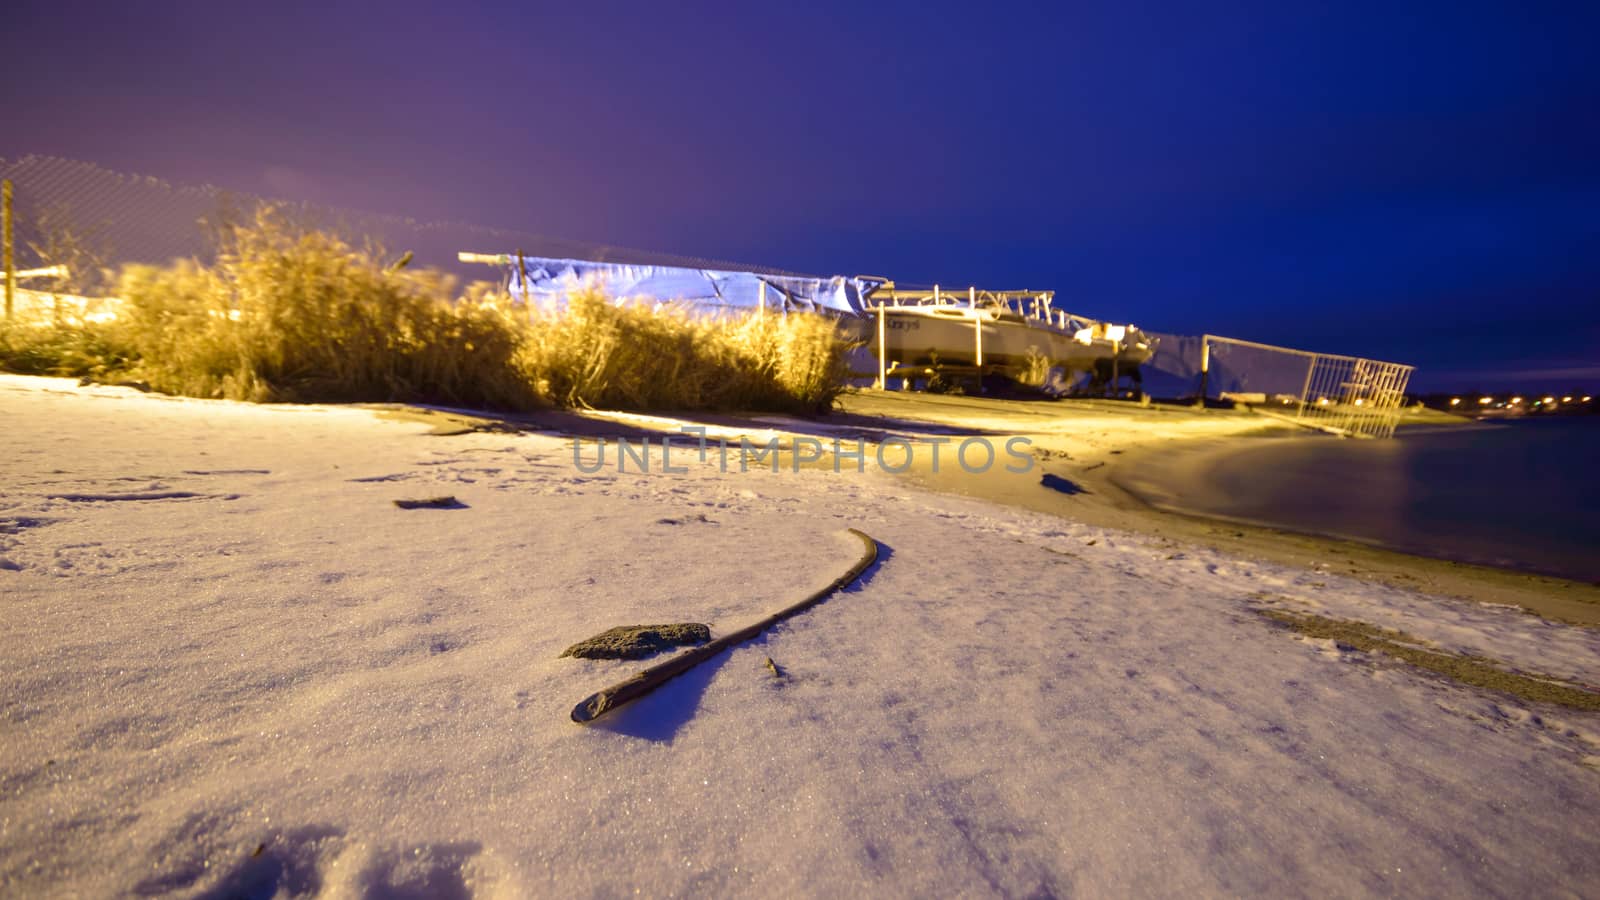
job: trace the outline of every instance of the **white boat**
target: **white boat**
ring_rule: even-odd
[[[1002,370],[1028,383],[1040,383],[1053,368],[1068,376],[1088,371],[1103,379],[1137,375],[1137,367],[1152,357],[1157,341],[1132,325],[1116,325],[1065,312],[1052,306],[1053,292],[969,290],[955,295],[935,287],[928,291],[899,288],[891,282],[871,293],[868,305],[875,315],[870,343],[873,353],[881,356],[885,367],[953,365]]]

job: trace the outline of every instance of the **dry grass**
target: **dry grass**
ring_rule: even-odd
[[[127,368],[134,352],[121,337],[120,330],[100,325],[76,323],[39,323],[20,319],[7,322],[0,318],[0,369],[23,374],[101,378],[108,377]]]
[[[520,362],[528,378],[545,394],[563,405],[626,409],[724,409],[779,410],[804,413],[826,412],[842,388],[846,375],[845,346],[831,321],[814,315],[699,317],[681,307],[640,300],[616,304],[594,289],[573,294],[562,311],[532,314]]]
[[[645,301],[613,303],[597,291],[579,291],[558,313],[511,310],[508,298],[480,289],[458,298],[450,279],[438,272],[389,268],[378,251],[356,249],[327,233],[295,227],[270,207],[248,224],[226,227],[217,263],[125,267],[116,282],[120,318],[104,325],[16,322],[0,328],[0,368],[34,374],[74,375],[144,381],[156,390],[184,395],[254,401],[379,401],[424,402],[496,410],[525,410],[549,404],[627,409],[729,409],[825,412],[846,380],[845,346],[830,319],[810,315],[699,317],[682,308]]]
[[[128,342],[139,358],[135,373],[158,390],[181,394],[256,401],[383,401],[430,402],[500,409],[527,409],[539,399],[516,374],[517,335],[499,318],[475,305],[450,303],[452,285],[439,273],[398,271],[384,266],[376,252],[356,250],[327,233],[294,230],[267,208],[249,225],[230,228],[216,266],[184,262],[168,267],[134,266],[124,270],[118,284]]]

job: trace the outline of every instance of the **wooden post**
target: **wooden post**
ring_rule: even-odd
[[[532,300],[528,274],[525,260],[522,249],[518,249],[516,253],[517,269],[520,274],[520,281],[523,292],[524,308],[525,317],[531,322],[535,315],[534,305]]]
[[[3,252],[5,317],[8,321],[13,316],[16,275],[14,259],[13,224],[13,183],[7,178],[0,187],[0,231],[3,231]]]
[[[1112,343],[1113,350],[1112,367],[1109,396],[1115,398],[1117,394],[1117,384],[1119,380],[1119,370],[1120,342],[1113,338]]]
[[[936,307],[942,303],[941,293],[939,285],[935,284],[934,287],[934,299]]]
[[[767,286],[764,280],[758,281],[759,287],[759,295],[758,316],[764,317],[766,309]]]
[[[1209,335],[1202,335],[1202,349],[1200,373],[1199,393],[1195,405],[1203,410],[1206,401],[1209,366]]]

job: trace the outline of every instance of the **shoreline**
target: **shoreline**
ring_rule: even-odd
[[[1377,546],[1250,523],[1235,522],[1154,507],[1116,483],[1117,472],[1137,464],[1132,459],[1103,471],[1066,470],[1073,476],[1065,479],[1061,467],[1044,466],[1044,476],[1054,475],[1077,484],[1081,490],[1068,494],[1040,486],[1041,477],[1031,473],[1007,482],[943,470],[937,474],[923,469],[903,476],[920,487],[1057,516],[1087,524],[1143,534],[1178,544],[1198,545],[1239,558],[1277,563],[1488,605],[1509,605],[1553,621],[1600,628],[1600,588],[1551,576],[1416,555]]]
[[[1301,429],[1258,422],[1263,428],[1240,427],[1231,433],[1128,440],[1088,450],[1058,432],[1024,434],[1034,441],[1037,470],[1022,476],[994,470],[978,477],[946,465],[937,474],[923,464],[902,476],[922,487],[1050,514],[1094,525],[1141,533],[1177,543],[1197,544],[1241,558],[1279,563],[1482,604],[1515,606],[1531,614],[1568,624],[1600,628],[1600,586],[1537,572],[1422,555],[1354,539],[1300,532],[1258,522],[1239,521],[1156,505],[1123,485],[1143,467],[1160,464],[1163,459],[1235,453],[1259,440],[1301,440]],[[1414,428],[1486,427],[1469,422],[1410,426]],[[1237,415],[1214,410],[1203,413],[1177,413],[1197,417]]]
[[[1600,586],[1540,573],[1422,555],[1358,540],[1197,513],[1153,503],[1124,485],[1142,469],[1169,459],[1235,453],[1259,440],[1299,440],[1302,430],[1235,411],[1136,406],[1103,401],[1036,402],[874,391],[843,397],[843,411],[820,421],[754,416],[695,414],[684,419],[745,433],[815,429],[815,434],[923,431],[945,437],[1003,434],[1031,439],[1035,466],[1026,474],[1010,473],[1001,464],[982,474],[966,473],[947,455],[936,473],[929,459],[919,457],[907,471],[890,476],[933,492],[957,495],[1103,527],[1143,534],[1176,544],[1198,545],[1244,559],[1272,562],[1487,605],[1514,606],[1552,621],[1600,628]],[[505,427],[551,431],[578,438],[661,435],[677,417],[552,411],[514,417],[412,406],[382,405],[380,414],[434,423],[436,435]],[[1414,427],[1483,427],[1472,422]],[[1139,431],[1120,427],[1153,422],[1157,426]]]
[[[1169,490],[1174,480],[1204,479],[1247,452],[1270,452],[1271,448],[1247,446],[1222,442],[1201,442],[1193,446],[1136,454],[1125,463],[1115,466],[1108,477],[1118,489],[1159,513],[1323,540],[1343,545],[1352,545],[1419,559],[1521,575],[1540,577],[1582,586],[1595,586],[1595,582],[1584,576],[1541,567],[1534,563],[1501,562],[1493,559],[1473,556],[1469,550],[1431,552],[1423,546],[1335,530],[1278,523],[1270,519],[1195,508],[1206,504],[1190,505]],[[1176,466],[1180,473],[1177,479],[1154,474],[1158,466]],[[1301,439],[1290,437],[1285,442],[1304,443]],[[1317,441],[1314,436],[1303,441]]]

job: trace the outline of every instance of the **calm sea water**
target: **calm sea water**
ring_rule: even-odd
[[[1600,417],[1553,418],[1404,434],[1392,441],[1310,440],[1265,441],[1261,446],[1212,459],[1198,489],[1186,489],[1176,498],[1179,505],[1196,513],[1236,517],[1304,532],[1343,536],[1423,555],[1530,570],[1585,581],[1600,582]]]

